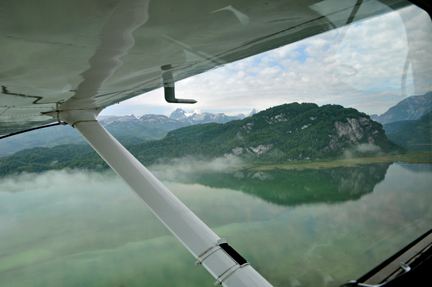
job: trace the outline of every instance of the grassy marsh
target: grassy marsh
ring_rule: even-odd
[[[366,164],[376,163],[393,162],[416,163],[432,163],[432,152],[426,151],[411,151],[407,153],[399,155],[388,155],[372,157],[329,160],[318,160],[316,161],[308,160],[292,162],[284,164],[249,166],[244,166],[240,169],[246,170],[259,171],[280,169],[287,170],[294,170],[317,169],[323,169],[339,167],[351,167]]]

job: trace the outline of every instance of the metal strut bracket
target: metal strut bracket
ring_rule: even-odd
[[[195,263],[195,265],[201,265],[204,260],[215,252],[221,249],[220,244],[226,243],[227,242],[225,238],[221,238],[217,240],[217,244],[216,245],[209,248],[198,256],[197,260]]]
[[[175,98],[175,84],[172,71],[171,72],[172,66],[170,65],[165,65],[160,68],[165,72],[162,73],[163,83],[164,88],[165,100],[169,103],[182,103],[193,104],[197,102],[196,100],[190,99],[179,99]]]
[[[199,255],[195,265],[203,264],[203,261],[210,257],[219,251],[223,252],[231,258],[235,263],[235,264],[231,266],[220,274],[214,284],[216,286],[222,284],[224,280],[228,278],[238,270],[243,267],[250,265],[243,257],[228,244],[225,238],[222,238],[218,240],[216,245],[209,248],[201,254]]]

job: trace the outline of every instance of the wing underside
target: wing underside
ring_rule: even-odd
[[[3,2],[0,9],[0,52],[2,56],[0,78],[0,134],[6,134],[46,124],[57,120],[46,114],[61,110],[100,109],[163,86],[162,75],[168,69],[175,82],[228,63],[297,41],[347,24],[351,21],[356,21],[382,13],[382,5],[375,5],[376,1],[341,1],[301,1],[297,0],[253,1],[238,0],[234,1],[183,1],[181,5],[172,0],[158,1],[142,0],[82,1],[37,1],[19,0]],[[407,5],[407,1],[389,0],[383,2],[394,9]]]

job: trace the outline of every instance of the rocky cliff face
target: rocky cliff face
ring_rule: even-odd
[[[358,144],[360,141],[365,140],[365,136],[366,132],[370,131],[372,127],[372,122],[369,118],[363,117],[356,118],[346,118],[346,123],[339,121],[335,121],[334,123],[336,134],[331,136],[331,139],[328,147],[325,148],[334,150],[341,147],[344,144]],[[375,143],[374,135],[378,135],[379,131],[375,129],[372,133],[367,136],[367,143],[371,144]]]

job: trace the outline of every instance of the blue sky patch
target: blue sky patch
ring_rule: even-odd
[[[298,56],[294,58],[302,63],[304,63],[309,56],[307,52],[305,50],[307,47],[307,45],[301,45],[300,47],[292,51],[295,52],[301,54]]]

